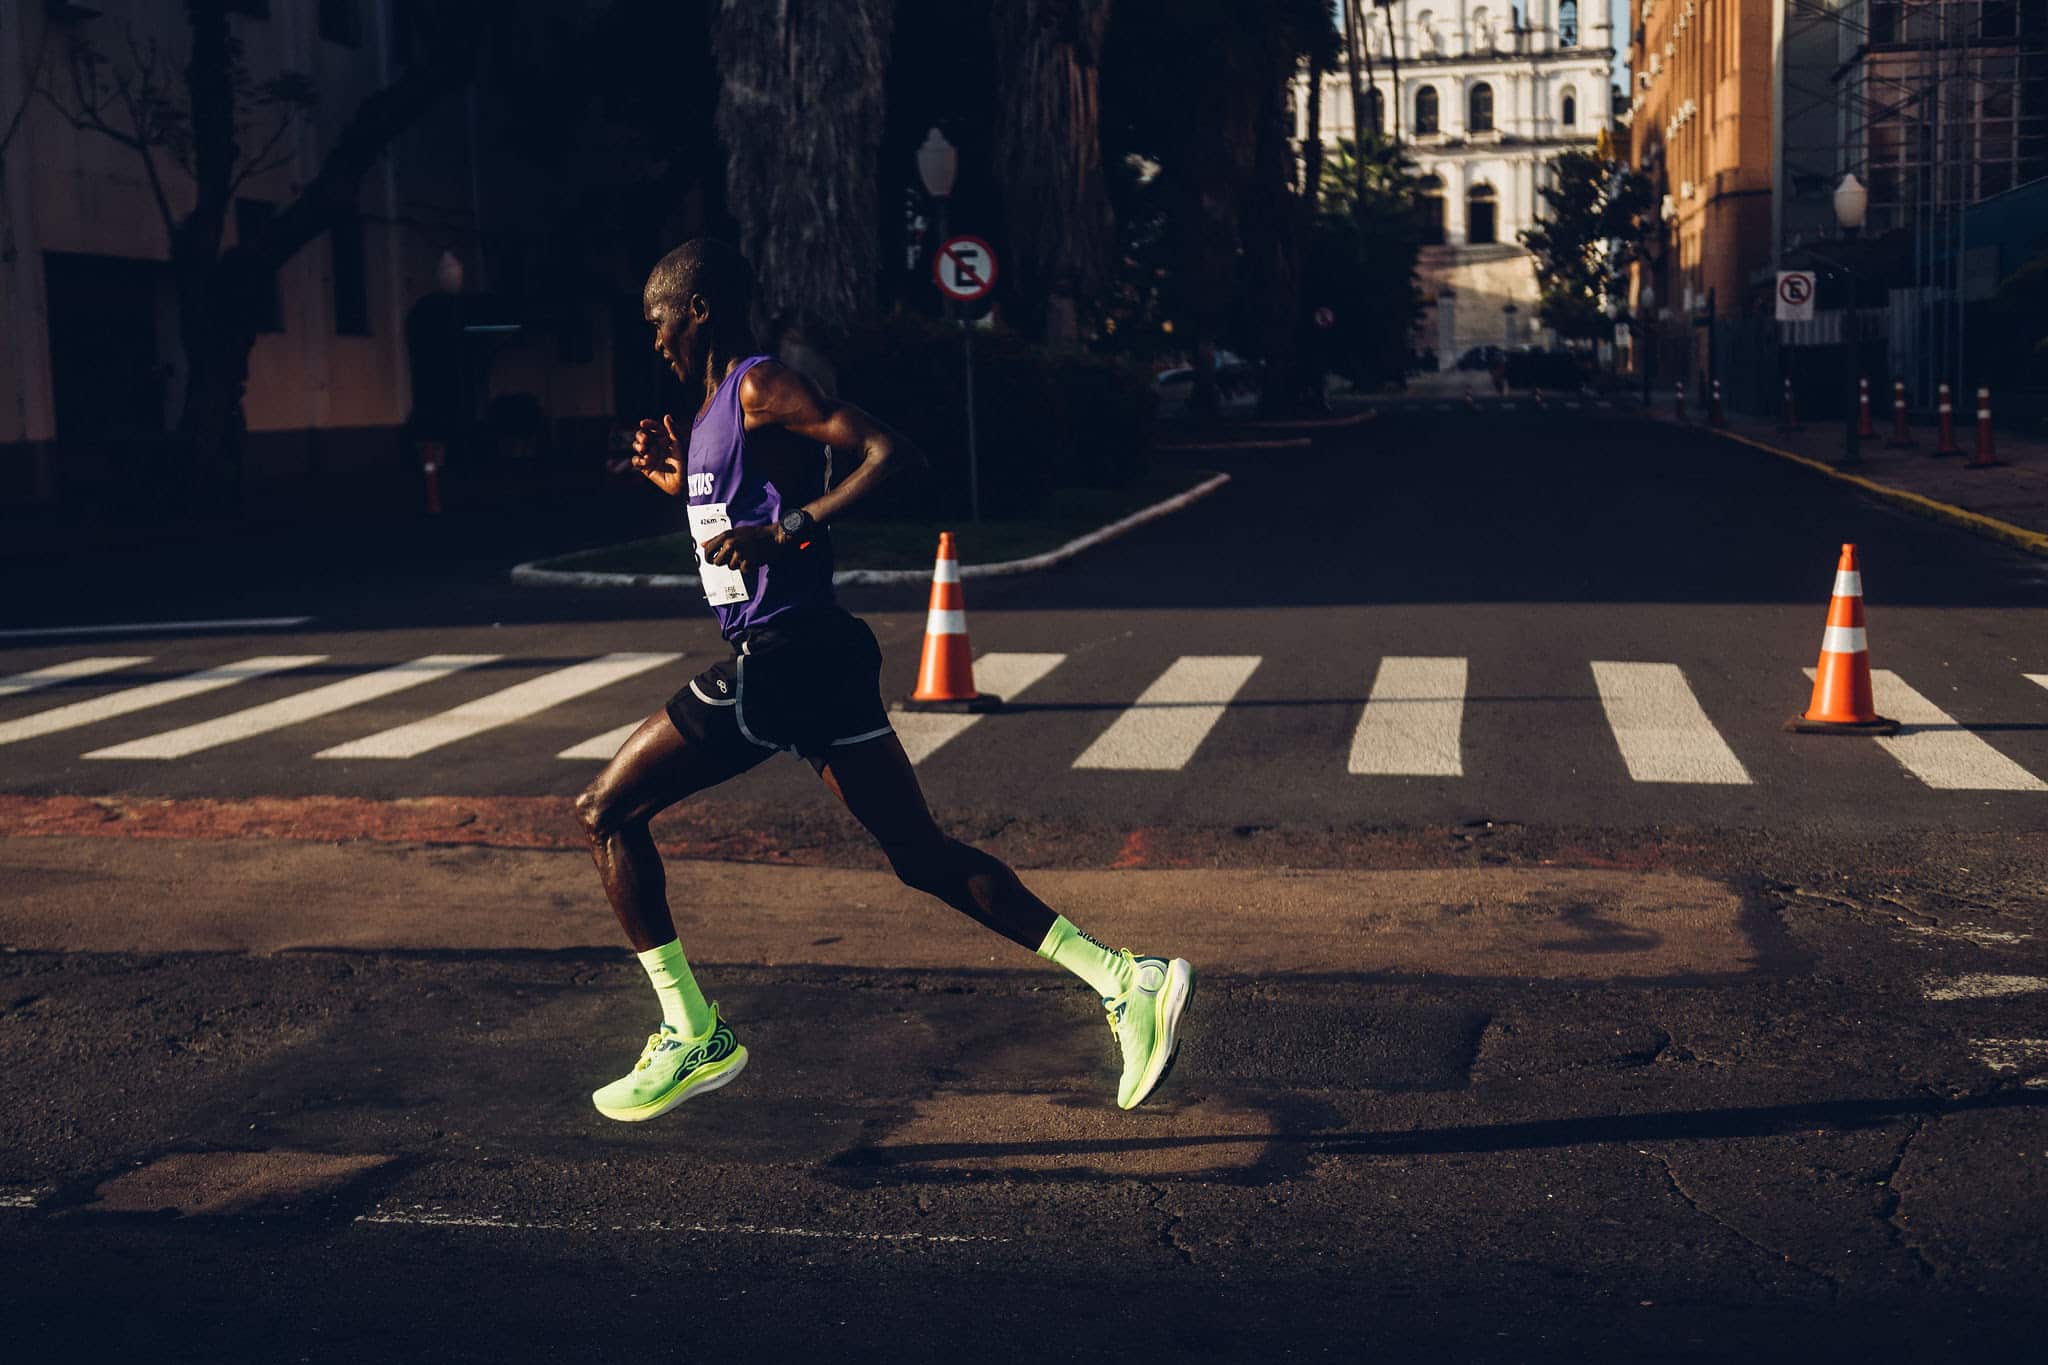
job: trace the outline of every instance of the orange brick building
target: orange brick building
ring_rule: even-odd
[[[1753,276],[1771,260],[1772,135],[1772,20],[1770,0],[1631,0],[1630,67],[1633,101],[1628,159],[1651,177],[1662,200],[1663,235],[1650,265],[1636,270],[1636,314],[1642,316],[1642,285],[1652,285],[1658,373],[1662,379],[1705,382],[1709,319],[1742,315]]]

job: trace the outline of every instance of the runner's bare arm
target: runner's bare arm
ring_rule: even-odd
[[[925,468],[926,457],[916,446],[860,408],[823,395],[808,379],[778,362],[768,361],[751,368],[743,377],[738,395],[748,432],[777,427],[803,442],[860,451],[860,462],[845,479],[803,506],[820,524],[829,524],[866,499],[877,487],[900,472]],[[702,550],[706,561],[744,571],[793,549],[779,526],[740,526],[707,540]]]

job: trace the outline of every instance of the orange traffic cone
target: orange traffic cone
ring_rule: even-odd
[[[1000,707],[1002,698],[977,692],[973,678],[972,653],[966,626],[960,574],[952,532],[940,534],[919,673],[915,692],[905,705],[910,710],[979,712]]]
[[[1788,728],[1803,733],[1889,734],[1898,730],[1898,722],[1876,715],[1864,623],[1861,580],[1854,544],[1844,544],[1839,562],[1811,701],[1806,712],[1791,721]]]

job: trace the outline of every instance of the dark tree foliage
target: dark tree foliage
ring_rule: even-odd
[[[1334,56],[1331,11],[1319,0],[1117,0],[1104,53],[1103,139],[1121,234],[1118,304],[1135,311],[1118,321],[1117,336],[1124,345],[1185,351],[1196,367],[1195,407],[1214,408],[1214,348],[1229,342],[1266,360],[1268,399],[1284,405],[1297,392],[1291,369],[1299,311],[1301,219],[1294,205],[1295,160],[1287,144],[1287,88],[1306,54],[1317,47]]]
[[[1611,334],[1613,324],[1605,310],[1624,301],[1628,266],[1644,257],[1655,224],[1656,198],[1651,182],[1625,165],[1596,152],[1574,150],[1561,153],[1549,161],[1550,179],[1539,191],[1544,206],[1536,224],[1520,233],[1520,241],[1534,253],[1541,296],[1540,317],[1563,337],[1588,340]]]
[[[1346,376],[1362,388],[1398,380],[1405,368],[1411,333],[1422,303],[1413,283],[1424,227],[1415,165],[1399,145],[1384,137],[1370,135],[1362,143],[1342,142],[1326,157],[1319,205],[1307,252],[1307,275],[1313,283],[1303,291],[1306,308],[1327,307],[1334,316],[1334,326],[1309,332],[1315,364]]]

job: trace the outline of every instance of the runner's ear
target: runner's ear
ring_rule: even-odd
[[[680,442],[675,431],[672,414],[664,414],[663,425],[671,442],[680,447]]]

